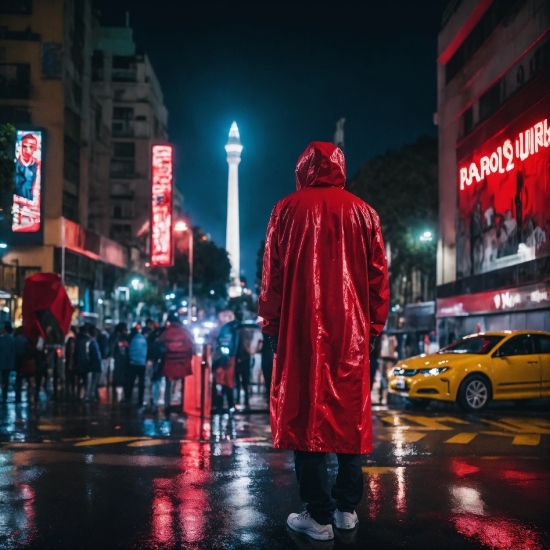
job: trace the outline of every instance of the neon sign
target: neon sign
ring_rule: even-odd
[[[16,130],[15,163],[14,186],[12,214],[12,231],[18,233],[35,233],[41,230],[41,189],[42,167],[42,131],[28,131]]]
[[[460,191],[464,190],[467,186],[471,186],[474,181],[478,183],[482,181],[491,174],[499,173],[503,174],[512,170],[515,168],[514,159],[524,161],[530,156],[537,153],[542,149],[550,147],[550,127],[548,124],[548,119],[544,119],[526,130],[519,133],[515,141],[515,148],[512,144],[511,140],[507,139],[489,155],[482,156],[478,162],[472,162],[466,167],[461,167],[459,171],[460,183]]]
[[[476,130],[457,147],[458,164],[457,169],[456,271],[457,279],[508,267],[550,255],[550,203],[547,199],[550,195],[550,93],[526,109],[521,96],[511,99],[502,118],[503,125],[499,127],[498,114]],[[493,136],[486,136],[489,129],[493,132]]]
[[[151,266],[166,267],[173,265],[172,221],[173,149],[172,145],[153,145],[152,150],[152,189],[151,212]]]

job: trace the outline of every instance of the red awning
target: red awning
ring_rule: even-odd
[[[26,278],[23,294],[23,324],[25,336],[33,342],[37,341],[39,337],[43,337],[47,343],[63,343],[64,336],[68,333],[74,309],[68,297],[59,275],[54,273],[39,273]]]

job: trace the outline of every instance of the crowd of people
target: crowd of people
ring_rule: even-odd
[[[39,403],[42,390],[48,398],[52,392],[51,373],[56,369],[62,398],[71,402],[97,402],[101,400],[134,406],[141,412],[158,412],[160,404],[164,404],[165,413],[170,413],[173,396],[180,399],[177,408],[181,410],[183,403],[185,378],[192,373],[192,358],[196,349],[192,333],[184,326],[176,312],[170,312],[163,326],[149,318],[143,324],[137,323],[129,330],[128,324],[123,322],[101,329],[89,323],[72,327],[66,338],[64,350],[45,346],[43,341],[32,343],[24,336],[22,326],[14,332],[11,322],[6,322],[0,338],[0,374],[3,402],[7,402],[9,387],[15,388],[15,403],[21,403],[23,391],[26,385],[27,403]],[[217,326],[211,331],[208,341],[212,349],[213,391],[212,400],[214,412],[234,411],[243,396],[245,409],[249,408],[249,389],[255,353],[262,352],[262,369],[267,389],[270,383],[273,355],[269,346],[263,347],[258,327],[239,323],[232,311],[224,310],[219,313]],[[145,403],[146,386],[148,399]],[[161,400],[161,392],[164,387],[164,394]]]

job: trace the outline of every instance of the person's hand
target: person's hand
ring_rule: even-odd
[[[372,354],[375,348],[375,339],[372,339],[370,342],[370,353]]]

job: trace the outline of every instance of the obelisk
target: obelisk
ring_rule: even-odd
[[[229,297],[235,297],[240,295],[242,291],[240,283],[240,244],[239,219],[238,167],[242,148],[239,132],[236,122],[233,122],[230,129],[228,141],[225,147],[227,154],[227,161],[229,166],[228,185],[228,201],[227,216],[226,239],[226,249],[228,253],[231,264]]]

